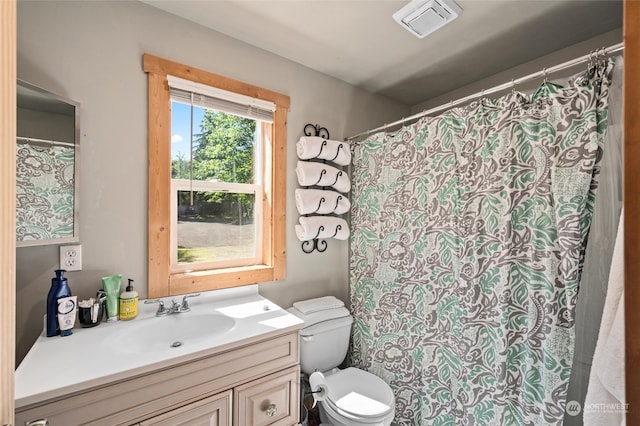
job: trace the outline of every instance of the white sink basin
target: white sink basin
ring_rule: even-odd
[[[146,319],[130,324],[120,332],[106,339],[105,343],[119,352],[136,353],[166,351],[195,344],[212,337],[230,331],[235,325],[235,320],[225,315],[214,313],[187,313],[174,314],[166,316]]]
[[[17,368],[15,375],[15,406],[21,408],[55,398],[127,379],[181,363],[220,353],[286,332],[299,330],[303,326],[303,321],[258,294],[258,285],[252,285],[201,293],[191,306],[191,311],[156,318],[157,306],[139,301],[138,317],[131,321],[105,322],[96,327],[84,328],[77,326],[70,337],[46,337],[46,333],[42,334]],[[73,368],[59,368],[60,360]],[[165,306],[170,306],[171,299],[164,298]]]

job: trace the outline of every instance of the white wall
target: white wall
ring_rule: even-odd
[[[437,97],[425,101],[413,106],[410,114],[417,114],[422,111],[439,106],[482,91],[543,70],[587,54],[592,51],[611,46],[622,42],[622,27],[584,41],[506,70]],[[549,80],[571,76],[586,69],[586,65],[582,64],[569,69],[548,75]],[[524,92],[532,90],[540,85],[542,79],[534,80],[525,84],[517,86],[516,90]],[[500,92],[489,96],[493,98],[503,95]]]
[[[297,184],[294,171],[296,159],[295,144],[306,123],[319,124],[330,130],[332,139],[340,139],[407,115],[409,108],[382,97],[376,96],[287,60],[163,12],[139,2],[100,2],[24,1],[18,3],[18,77],[81,104],[80,229],[84,271],[67,273],[73,293],[82,298],[92,297],[101,285],[101,276],[117,273],[134,280],[142,298],[146,298],[147,260],[147,77],[142,68],[142,53],[149,53],[289,95],[291,107],[288,117],[287,238],[287,277],[284,281],[259,285],[261,293],[285,307],[300,299],[331,294],[347,301],[348,295],[348,247],[346,242],[330,240],[325,253],[303,254],[293,231],[298,216],[292,196]],[[58,263],[58,245],[17,249],[17,363],[21,360],[41,330],[47,292]]]

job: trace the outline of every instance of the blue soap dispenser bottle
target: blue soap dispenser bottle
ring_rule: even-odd
[[[47,299],[47,314],[46,312],[47,337],[51,337],[60,334],[60,330],[57,318],[57,303],[58,299],[71,296],[71,292],[69,287],[67,278],[63,277],[66,270],[55,270],[56,277],[52,278],[52,282]]]

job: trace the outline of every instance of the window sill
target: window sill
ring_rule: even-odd
[[[242,267],[228,268],[217,270],[198,271],[182,273],[175,273],[169,276],[169,295],[177,295],[196,292],[213,290],[272,281],[277,280],[274,267],[266,265],[255,265]]]

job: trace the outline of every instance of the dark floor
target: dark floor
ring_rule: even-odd
[[[313,397],[310,392],[310,388],[307,376],[303,373],[301,376],[301,394],[304,395],[302,400],[305,408],[307,409],[307,418],[306,418],[308,426],[319,426],[321,423],[319,416],[318,410],[317,406],[312,409],[313,403]],[[304,410],[301,406],[301,421],[304,421]]]
[[[310,395],[304,398],[304,404],[308,411],[307,422],[308,426],[317,426],[321,424],[318,411],[318,407],[312,408],[313,403],[313,399]]]

